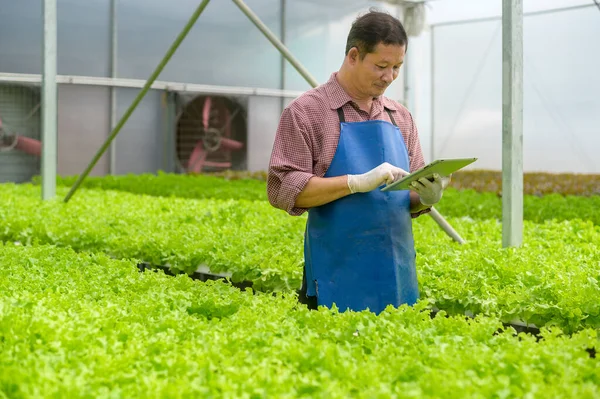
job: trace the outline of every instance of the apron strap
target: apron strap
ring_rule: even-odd
[[[342,109],[342,107],[341,107],[337,109],[337,111],[340,123],[344,123],[345,122],[345,118],[344,113]]]
[[[392,115],[390,110],[388,108],[384,108],[388,114],[389,117],[391,121],[394,126],[398,126],[397,125]]]
[[[344,113],[342,107],[341,107],[337,109],[337,111],[340,123],[344,123],[345,122],[345,118]],[[394,126],[398,126],[397,125],[392,115],[390,110],[388,108],[384,108],[388,115],[391,121]]]

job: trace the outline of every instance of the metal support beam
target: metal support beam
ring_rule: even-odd
[[[280,0],[280,31],[281,41],[283,45],[285,45],[286,39],[286,4],[287,0]],[[285,77],[286,61],[285,57],[281,53],[280,66],[281,73],[280,88],[282,91],[285,90]],[[281,99],[281,111],[282,113],[285,107],[285,99],[283,96]]]
[[[143,88],[125,113],[121,118],[109,137],[104,143],[85,170],[79,177],[63,201],[67,203],[72,196],[109,146],[141,101],[173,55],[181,43],[185,38],[193,26],[208,4],[210,0],[203,0],[192,15],[183,29],[173,43],[150,77],[146,82]]]
[[[412,78],[411,57],[407,57],[404,62],[403,67],[403,96],[404,106],[416,117],[413,95],[414,90],[412,86]]]
[[[183,93],[209,95],[257,96],[296,98],[305,92],[303,91],[283,90],[277,89],[253,87],[225,86],[200,84],[179,82],[159,81],[157,80],[151,85],[150,89],[165,91],[175,91]],[[57,75],[56,80],[57,84],[109,87],[131,88],[142,89],[146,84],[146,80],[136,79],[101,77],[64,75]],[[42,81],[42,74],[36,74],[6,73],[0,72],[0,82],[23,83],[39,86]]]
[[[428,213],[431,218],[440,226],[445,233],[455,241],[460,244],[465,244],[466,241],[460,236],[446,220],[435,207],[432,207],[429,213]]]
[[[502,46],[503,72],[503,161],[502,194],[503,216],[503,247],[520,246],[522,242],[523,231],[523,17],[522,0],[503,0],[503,14],[502,18],[503,36]]]
[[[43,0],[43,57],[42,90],[41,96],[42,106],[42,132],[41,136],[42,140],[41,170],[42,178],[42,199],[46,200],[53,198],[56,194],[57,142],[57,85],[56,81],[57,65],[57,0]]]
[[[110,64],[111,76],[113,79],[117,77],[118,47],[118,23],[117,0],[111,0],[111,65]],[[110,128],[112,132],[116,125],[117,109],[117,88],[111,86],[110,108]],[[116,146],[114,141],[111,141],[110,145],[109,160],[109,174],[116,174]]]
[[[174,161],[176,155],[176,135],[175,131],[176,119],[176,102],[175,98],[176,94],[165,89],[162,94],[162,98],[164,110],[164,118],[165,122],[163,140],[163,144],[164,148],[163,153],[163,170],[170,173],[175,172],[176,169]]]
[[[412,99],[411,98],[412,93],[411,78],[412,73],[410,63],[411,57],[405,54],[404,62],[402,66],[403,73],[402,88],[403,93],[402,96],[403,105],[415,116]],[[407,20],[407,15],[406,6],[402,4],[397,4],[397,19],[403,23],[406,30],[408,21]],[[408,45],[406,48],[406,52],[408,52]],[[410,34],[409,36],[409,42],[410,40]]]
[[[435,159],[435,92],[435,30],[433,26],[431,26],[430,31],[430,58],[431,56],[430,65],[430,105],[431,103],[430,116],[431,133],[430,140],[430,161],[434,161]]]
[[[579,10],[590,8],[596,8],[597,6],[592,1],[588,4],[582,4],[562,7],[552,8],[548,9],[522,13],[523,17],[528,17],[546,15]],[[441,22],[430,25],[432,27],[439,27],[457,25],[462,25],[486,22],[499,21],[504,18],[501,16],[492,16],[490,17],[474,18],[468,19],[449,21],[445,22]]]

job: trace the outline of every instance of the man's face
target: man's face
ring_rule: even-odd
[[[390,84],[397,78],[400,68],[403,63],[405,54],[405,46],[393,45],[385,45],[381,43],[375,47],[374,52],[368,53],[362,61],[356,49],[352,49],[355,54],[350,54],[354,72],[355,85],[366,95],[377,97],[382,95]]]

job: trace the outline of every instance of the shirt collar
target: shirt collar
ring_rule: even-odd
[[[325,86],[325,90],[329,99],[330,107],[332,109],[338,109],[347,103],[352,101],[352,99],[345,91],[337,80],[337,72],[333,72]],[[396,110],[397,108],[393,101],[384,96],[377,97],[379,98],[374,98],[374,106],[382,106],[390,110]]]

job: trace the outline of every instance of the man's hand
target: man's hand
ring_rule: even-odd
[[[402,169],[385,162],[366,173],[357,175],[348,175],[347,183],[351,193],[372,191],[384,183],[389,184],[396,180],[409,174],[409,173]]]
[[[424,205],[429,207],[434,205],[440,201],[443,195],[443,191],[449,184],[451,177],[441,178],[438,174],[434,174],[433,179],[435,180],[431,181],[427,178],[422,178],[412,183],[410,189],[419,194],[420,202]]]

